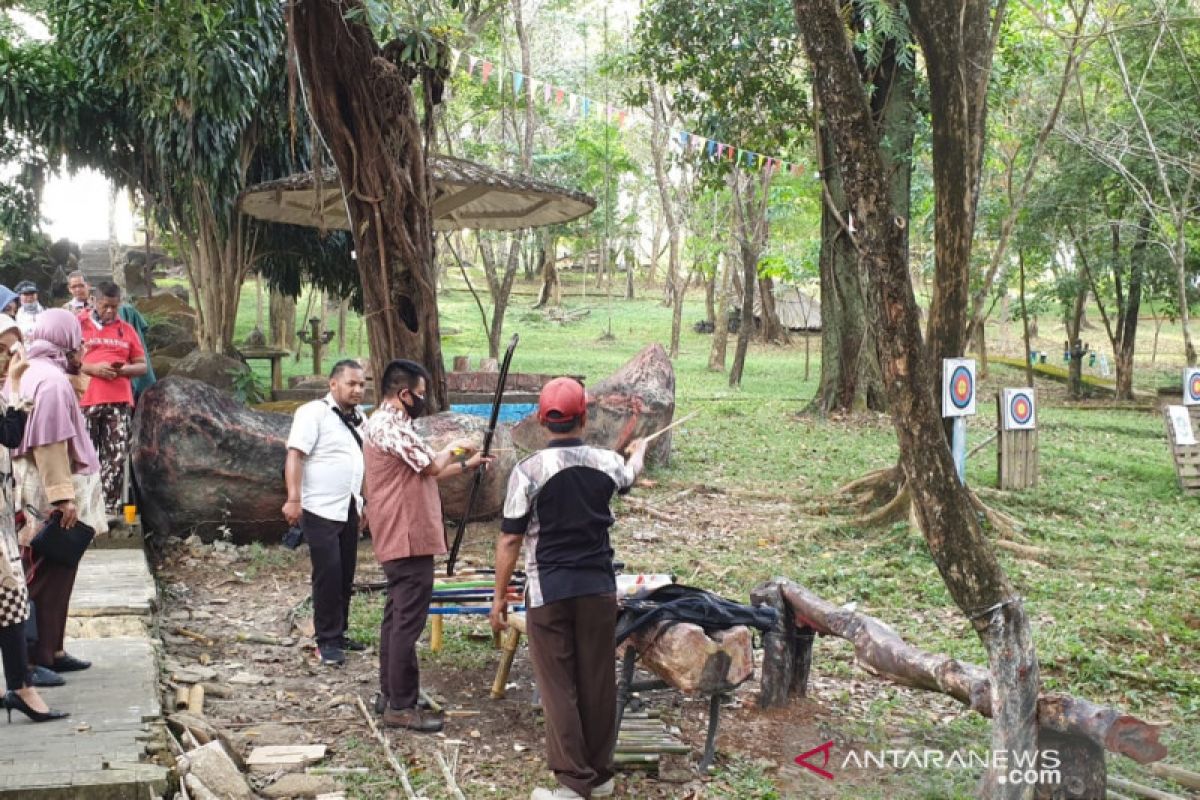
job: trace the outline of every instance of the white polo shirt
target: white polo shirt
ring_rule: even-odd
[[[301,406],[295,413],[287,444],[288,449],[295,449],[305,454],[301,491],[301,503],[303,510],[332,521],[345,522],[348,517],[349,503],[352,496],[361,515],[363,504],[361,492],[364,473],[364,461],[361,448],[347,426],[334,411],[336,405],[331,394]],[[357,429],[362,436],[361,424]]]

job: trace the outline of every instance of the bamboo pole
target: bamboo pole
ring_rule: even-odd
[[[1113,775],[1109,775],[1107,779],[1108,784],[1122,791],[1152,800],[1187,800],[1182,797],[1173,793],[1167,792]]]
[[[1192,789],[1200,789],[1200,773],[1195,772],[1172,765],[1159,762],[1149,765],[1149,771],[1156,776],[1170,780]]]
[[[188,711],[194,714],[200,715],[204,715],[204,704],[205,690],[202,684],[198,683],[192,685],[188,693],[187,704]]]
[[[355,701],[361,715],[367,723],[368,727],[383,749],[386,759],[399,778],[406,797],[410,800],[418,800],[411,784],[406,770],[396,757],[386,737],[382,734],[360,696],[355,695]]]
[[[444,620],[441,615],[431,615],[430,652],[439,653],[443,648],[443,638]]]

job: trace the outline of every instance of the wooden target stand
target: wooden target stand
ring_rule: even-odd
[[[1005,408],[1005,394],[1002,390],[997,393],[998,471],[998,489],[1003,490],[1022,490],[1036,487],[1038,482],[1038,464],[1039,460],[1038,433],[1037,428],[1012,430],[1006,429]]]
[[[1169,446],[1172,456],[1180,489],[1185,495],[1194,496],[1200,495],[1200,444],[1179,444],[1176,427],[1168,407],[1163,410]],[[1186,407],[1193,432],[1200,431],[1200,406],[1192,405]]]

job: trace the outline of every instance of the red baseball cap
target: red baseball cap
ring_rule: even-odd
[[[585,387],[578,381],[567,376],[551,379],[542,389],[539,397],[538,418],[540,422],[573,420],[586,414],[587,406],[587,397]]]

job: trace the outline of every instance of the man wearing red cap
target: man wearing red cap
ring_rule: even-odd
[[[628,462],[613,450],[587,446],[582,439],[587,413],[587,396],[582,384],[570,378],[555,378],[541,390],[537,418],[549,430],[549,445],[517,465],[511,473],[496,552],[496,594],[489,620],[496,631],[506,628],[505,593],[523,543],[526,551],[527,625],[533,665],[545,713],[548,762],[560,785],[554,789],[535,789],[530,800],[606,797],[614,792],[611,761],[617,734],[615,716],[614,640],[617,609],[609,529],[615,520],[609,506],[614,492],[627,493],[644,464],[646,441],[638,439],[630,445]]]

